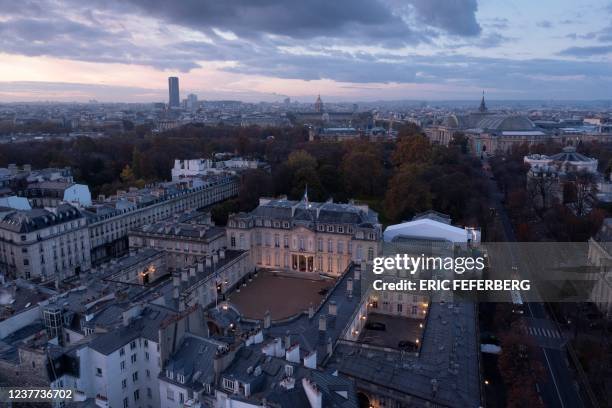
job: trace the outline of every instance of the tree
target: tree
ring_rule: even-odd
[[[530,171],[527,180],[527,193],[531,204],[536,212],[541,215],[544,210],[548,208],[553,204],[559,183],[559,180],[556,172],[552,170],[541,169],[537,169],[537,171]]]
[[[423,134],[412,134],[408,136],[399,137],[398,139],[396,148],[392,156],[392,161],[394,165],[399,166],[406,163],[425,163],[429,161],[432,153],[432,149],[428,139]]]
[[[121,172],[120,177],[121,181],[122,181],[127,184],[134,184],[134,183],[136,179],[134,174],[130,166],[126,164],[122,171]]]
[[[369,145],[351,149],[343,157],[341,167],[345,190],[348,195],[352,197],[370,197],[384,192],[384,173],[382,151],[376,148],[372,145],[368,144]]]
[[[428,183],[422,178],[425,168],[423,164],[405,164],[398,170],[389,183],[389,187],[385,197],[384,206],[386,215],[390,221],[397,222],[404,220],[416,213],[424,211],[431,208],[431,194]]]

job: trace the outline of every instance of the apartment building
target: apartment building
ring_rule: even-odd
[[[91,265],[90,253],[90,245],[86,220],[78,209],[68,204],[62,204],[54,208],[48,209],[16,210],[8,208],[0,209],[0,273],[12,278],[37,279],[44,281],[56,279],[63,279],[77,275],[90,269]]]

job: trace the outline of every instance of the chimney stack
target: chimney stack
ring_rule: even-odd
[[[263,322],[264,329],[269,329],[271,325],[271,314],[269,310],[267,310],[264,315],[264,324]]]
[[[285,349],[289,349],[291,346],[291,336],[289,330],[287,330],[285,338]]]
[[[314,314],[314,307],[312,303],[312,301],[309,305],[308,310],[308,318],[311,319],[313,318]]]

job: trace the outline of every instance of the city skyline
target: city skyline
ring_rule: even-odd
[[[0,55],[0,102],[25,101],[49,101],[154,102],[167,100],[167,77],[180,76],[184,93],[196,93],[203,99],[237,99],[245,101],[278,101],[287,96],[301,102],[313,101],[320,92],[328,102],[390,100],[471,100],[484,89],[489,100],[595,100],[610,99],[612,38],[612,3],[601,1],[577,4],[567,1],[555,2],[554,12],[546,2],[489,2],[470,0],[454,2],[411,1],[404,3],[387,0],[348,6],[343,3],[308,2],[297,7],[274,1],[258,6],[236,2],[220,6],[209,2],[168,4],[146,7],[140,2],[95,2],[86,8],[70,0],[56,2],[4,3],[0,15]]]

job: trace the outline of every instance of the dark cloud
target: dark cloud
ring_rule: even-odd
[[[93,0],[86,5],[78,0],[44,0],[30,4],[0,0],[0,52],[33,56],[49,56],[82,61],[147,65],[160,69],[190,70],[199,66],[200,62],[231,61],[236,63],[223,69],[228,72],[291,79],[314,80],[327,79],[364,85],[380,83],[430,83],[492,88],[511,94],[542,92],[549,96],[590,90],[597,95],[610,84],[609,63],[563,59],[537,60],[521,60],[468,57],[459,50],[466,47],[493,48],[511,40],[502,32],[510,23],[504,18],[491,19],[480,25],[476,18],[477,4],[475,0],[314,0],[309,2],[293,0],[228,0],[224,2],[205,0],[166,1],[158,0]],[[155,18],[158,24],[157,30],[169,40],[162,43],[137,39],[129,20],[124,27],[120,24],[126,16]],[[436,44],[452,41],[454,55],[439,53],[426,57],[398,55],[397,47],[420,44],[432,42],[431,52],[445,48]],[[610,53],[610,45],[596,47],[573,47],[562,51],[562,56],[597,57]],[[213,42],[175,40],[175,25],[191,28],[206,34]],[[347,44],[358,50],[360,46],[382,46],[375,52],[348,52]],[[229,40],[213,30],[232,31],[238,38]],[[577,78],[587,76],[585,81],[567,81],[568,77]],[[604,31],[593,34],[593,39],[602,39]],[[588,34],[575,34],[573,38],[580,39]],[[71,13],[65,13],[63,7],[70,7]]]
[[[541,28],[544,28],[549,29],[547,28],[552,28],[553,24],[551,21],[547,20],[541,20],[536,23],[536,27],[537,26]]]
[[[601,46],[584,46],[582,47],[578,46],[574,47],[570,47],[560,52],[559,54],[564,56],[585,57],[598,56],[610,54],[612,53],[612,45],[605,45]]]
[[[478,6],[476,0],[409,0],[415,9],[417,18],[426,24],[440,29],[451,34],[466,36],[475,36],[481,33],[481,28],[475,17]]]

